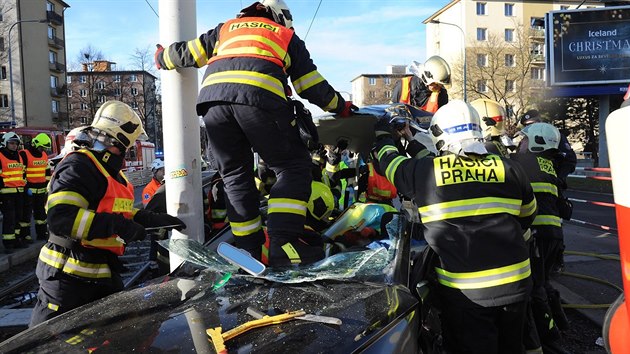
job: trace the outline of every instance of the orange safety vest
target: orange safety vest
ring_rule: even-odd
[[[22,150],[26,155],[28,160],[26,166],[26,181],[29,183],[47,183],[46,175],[46,171],[48,167],[48,157],[46,152],[42,152],[42,157],[35,157],[27,148]]]
[[[142,202],[145,207],[150,201],[153,197],[158,188],[163,185],[154,178],[152,178],[150,182],[146,185],[142,192]]]
[[[220,29],[218,45],[208,63],[227,58],[240,57],[251,57],[258,58],[270,61],[284,68],[289,66],[284,64],[288,57],[287,50],[294,31],[278,24],[269,19],[256,17],[245,17],[247,18],[234,19],[226,21]]]
[[[394,199],[397,194],[397,188],[383,176],[382,176],[375,171],[374,167],[372,162],[367,164],[369,169],[368,182],[367,190],[366,192],[368,200],[375,200],[382,201]]]
[[[91,159],[102,174],[106,177],[108,185],[105,194],[97,206],[96,213],[116,213],[121,214],[128,219],[133,219],[134,186],[129,182],[122,171],[118,173],[126,182],[126,186],[111,176],[97,158],[90,152],[86,150],[80,150],[74,153],[82,153],[86,155]],[[89,240],[81,240],[82,246],[90,248],[97,248],[107,250],[117,255],[123,255],[125,248],[125,243],[117,234],[106,238],[101,238]]]
[[[435,113],[438,109],[438,99],[440,91],[433,91],[424,107],[420,107],[424,110],[428,112]]]
[[[401,79],[401,95],[399,101],[399,103],[410,104],[410,91],[411,81],[412,77],[405,77]]]
[[[3,193],[17,193],[19,188],[23,187],[27,184],[24,178],[24,164],[20,160],[18,156],[18,160],[14,160],[7,158],[4,154],[0,153],[0,162],[2,170],[0,174],[0,178],[2,178],[4,184],[4,188],[0,192]]]

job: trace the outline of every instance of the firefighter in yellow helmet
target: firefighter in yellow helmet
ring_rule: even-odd
[[[33,242],[31,235],[31,216],[33,216],[37,238],[44,240],[48,238],[45,207],[47,196],[47,185],[51,175],[51,172],[48,161],[48,156],[46,151],[51,149],[51,139],[46,133],[40,133],[32,139],[29,146],[19,152],[19,154],[25,166],[25,172],[26,182],[23,214],[20,223],[21,230],[20,235],[29,243]]]
[[[431,266],[437,280],[435,289],[441,301],[443,342],[448,353],[521,353],[526,307],[531,287],[529,251],[522,232],[533,222],[536,212],[536,200],[527,176],[520,165],[500,156],[489,154],[484,147],[479,118],[474,108],[464,101],[454,100],[439,109],[432,118],[430,131],[434,145],[440,155],[434,157],[410,158],[399,154],[391,134],[400,135],[389,123],[389,117],[380,118],[375,127],[379,167],[402,195],[412,198],[419,210],[424,236],[430,247],[437,255],[438,262]]]
[[[139,139],[147,139],[141,120],[131,107],[119,101],[107,101],[96,112],[89,132],[93,140],[93,147],[68,153],[58,165],[50,182],[47,204],[49,233],[49,240],[41,249],[36,271],[40,286],[37,302],[31,318],[31,326],[122,289],[123,285],[121,276],[122,264],[118,257],[123,254],[127,243],[146,238],[145,227],[157,227],[177,224],[179,229],[185,228],[184,222],[175,217],[134,208],[134,188],[121,171],[126,151]]]
[[[283,0],[262,0],[242,9],[236,19],[230,19],[196,38],[186,42],[176,42],[165,48],[159,46],[155,54],[156,66],[160,69],[170,70],[183,67],[207,67],[197,102],[197,113],[204,118],[211,148],[215,154],[224,184],[227,198],[227,213],[237,245],[259,259],[265,239],[258,201],[258,193],[254,184],[252,148],[262,157],[277,176],[277,181],[270,192],[267,226],[271,241],[269,262],[272,267],[312,263],[324,257],[323,250],[298,242],[298,238],[302,235],[311,180],[309,151],[300,138],[293,108],[287,96],[290,78],[297,94],[326,111],[337,113],[343,116],[350,115],[352,107],[324,78],[317,70],[304,43],[293,31],[291,11]]]
[[[21,144],[21,140],[15,132],[7,132],[2,137],[0,144],[0,210],[3,216],[2,229],[3,242],[5,253],[11,253],[16,248],[21,248],[26,247],[26,241],[21,237],[19,223],[22,219],[22,215],[24,198],[24,187],[26,183],[24,176],[24,165],[18,153],[19,145]]]
[[[422,64],[415,61],[408,68],[413,75],[406,76],[395,84],[392,95],[392,103],[403,103],[411,105],[432,113],[436,112],[438,108],[448,103],[448,93],[446,88],[450,86],[451,82],[451,72],[450,67],[446,61],[440,56],[432,56]]]
[[[477,112],[480,118],[481,128],[485,142],[485,146],[488,152],[505,157],[509,157],[509,150],[502,140],[505,135],[505,122],[507,115],[505,110],[498,102],[488,99],[484,99],[480,98],[475,100],[470,103]]]

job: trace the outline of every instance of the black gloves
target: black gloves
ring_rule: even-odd
[[[393,127],[388,116],[381,116],[377,121],[374,126],[375,134],[378,141],[382,138],[391,137],[392,135],[392,131]]]
[[[160,60],[160,56],[163,51],[164,51],[164,47],[162,45],[158,44],[156,46],[157,48],[154,55],[154,59],[156,67],[158,70],[162,69],[162,66]]]
[[[161,227],[173,229],[180,231],[186,228],[186,226],[184,222],[178,218],[165,213],[156,213],[146,210],[139,210],[134,216],[133,220],[146,228],[157,228]]]
[[[125,218],[121,215],[119,215],[121,218],[114,223],[114,229],[115,233],[119,236],[128,244],[133,241],[137,241],[144,240],[147,234],[143,226],[131,220]]]

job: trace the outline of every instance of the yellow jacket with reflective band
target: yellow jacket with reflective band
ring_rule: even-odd
[[[519,162],[524,168],[528,176],[535,194],[539,209],[536,218],[531,226],[539,229],[544,227],[545,231],[536,233],[536,237],[549,237],[559,239],[563,237],[560,231],[562,224],[557,205],[559,196],[560,187],[562,184],[556,173],[556,167],[552,159],[549,156],[527,152],[523,153],[513,154],[511,158]]]
[[[226,22],[192,40],[172,43],[157,58],[163,68],[168,70],[184,67],[198,67],[207,66],[197,103],[197,114],[203,116],[207,109],[207,102],[226,102],[244,104],[272,110],[289,104],[286,95],[289,77],[297,94],[326,111],[339,112],[345,107],[345,101],[327,82],[313,63],[303,41],[291,30],[265,18],[255,17],[244,17]]]
[[[413,199],[418,206],[426,240],[439,257],[440,263],[436,268],[438,282],[442,285],[440,292],[452,300],[462,296],[482,306],[500,306],[527,299],[530,287],[530,268],[528,248],[522,234],[531,224],[536,214],[536,200],[531,186],[521,166],[507,159],[494,155],[469,158],[453,155],[415,159],[400,155],[391,138],[386,138],[377,142],[377,154],[380,168],[401,194]]]
[[[18,193],[18,188],[22,188],[26,185],[26,181],[24,178],[25,167],[18,154],[17,160],[8,158],[1,150],[0,151],[0,178],[2,178],[3,184],[2,193]]]

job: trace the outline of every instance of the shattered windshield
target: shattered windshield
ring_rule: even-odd
[[[345,252],[334,254],[314,264],[291,268],[268,268],[258,277],[275,282],[284,283],[295,283],[310,282],[318,280],[336,280],[351,279],[361,281],[374,281],[390,283],[392,279],[395,266],[396,253],[402,244],[404,232],[404,218],[397,214],[383,226],[385,231],[380,240],[376,240],[363,247],[355,249],[349,249]],[[212,247],[206,247],[194,240],[176,239],[160,240],[161,245],[184,260],[212,271],[228,274],[236,273],[239,269],[225,260],[214,251]]]

